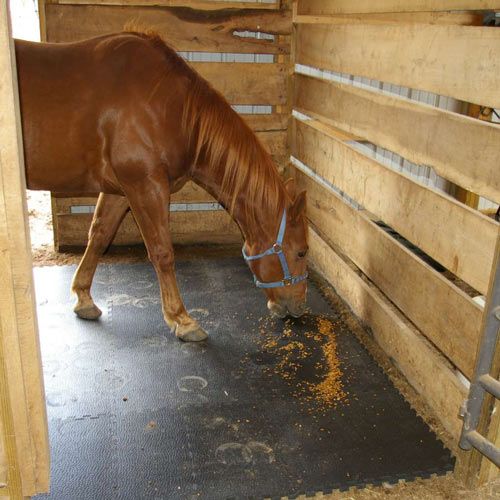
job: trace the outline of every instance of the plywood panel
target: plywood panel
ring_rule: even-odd
[[[464,293],[370,220],[364,212],[355,209],[307,175],[296,169],[295,174],[298,190],[306,189],[308,198],[308,217],[323,235],[330,235],[336,246],[354,262],[364,273],[426,336],[456,366],[471,380],[473,374],[482,318],[482,309]]]
[[[298,14],[342,14],[365,13],[379,13],[433,11],[462,10],[491,10],[500,9],[500,0],[379,0],[375,1],[371,0],[298,0]]]
[[[273,40],[243,37],[234,33],[243,31],[260,32],[276,35],[290,35],[291,31],[291,12],[286,10],[227,9],[219,2],[220,10],[194,10],[183,7],[162,7],[91,5],[70,5],[46,4],[45,9],[47,42],[70,42],[122,31],[127,23],[133,22],[140,28],[154,28],[176,51],[252,53],[273,54],[288,54],[290,45],[286,40],[280,40],[278,36]]]
[[[291,153],[328,181],[379,217],[402,235],[483,294],[487,289],[498,225],[495,221],[391,169],[340,141],[316,129],[313,124],[294,119],[293,124],[295,137]]]
[[[215,87],[232,104],[273,105],[285,105],[287,101],[287,87],[286,82],[288,65],[282,64],[254,63],[223,63],[197,62],[190,65]]]
[[[302,24],[297,26],[297,62],[306,65],[369,78],[428,91],[462,100],[496,108],[500,107],[500,95],[497,90],[500,84],[500,31],[492,28],[459,26],[417,25],[403,24],[399,25],[371,24],[347,25]]]
[[[294,104],[298,110],[363,138],[396,153],[413,162],[433,167],[439,175],[490,200],[500,203],[500,177],[499,173],[500,157],[500,127],[490,123],[411,101],[336,82],[331,82],[304,75],[296,75]]]
[[[458,381],[452,370],[443,358],[423,337],[399,311],[372,285],[361,277],[351,265],[328,245],[315,230],[310,230],[310,260],[321,274],[332,284],[337,292],[348,304],[361,321],[370,328],[377,342],[395,363],[414,388],[421,394],[425,395],[426,401],[437,414],[445,428],[458,439],[461,431],[462,422],[458,415],[459,409],[466,396],[466,390]]]

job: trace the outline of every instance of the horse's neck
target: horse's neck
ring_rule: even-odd
[[[254,221],[249,221],[249,212],[247,202],[250,198],[248,191],[249,182],[247,182],[238,193],[232,215],[240,228],[245,239],[253,242],[264,239],[275,238],[276,229],[281,219],[282,213],[277,210],[269,202],[268,206],[253,206],[253,210],[255,217]],[[221,186],[224,173],[224,164],[215,170],[206,164],[196,168],[193,174],[194,180],[216,198],[219,203],[227,209],[230,208],[232,201],[232,195],[223,191]],[[285,194],[284,189],[279,189],[279,196],[284,198]],[[282,205],[285,205],[284,199]]]

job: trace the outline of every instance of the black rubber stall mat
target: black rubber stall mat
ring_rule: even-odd
[[[120,264],[99,266],[92,292],[104,315],[96,322],[80,320],[73,313],[69,289],[74,267],[35,268],[35,277],[49,419],[52,459],[52,492],[36,498],[84,500],[89,499],[208,500],[281,498],[329,491],[444,473],[453,469],[454,459],[399,394],[382,371],[314,286],[309,286],[307,315],[299,319],[275,320],[267,313],[265,295],[254,287],[251,274],[241,259],[177,261],[176,274],[187,309],[210,334],[209,340],[199,345],[179,342],[163,321],[157,279],[150,264]]]

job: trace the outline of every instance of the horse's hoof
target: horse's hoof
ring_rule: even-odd
[[[188,342],[200,342],[205,340],[208,338],[208,334],[200,327],[197,328],[181,332],[178,327],[176,332],[176,336],[183,341]]]
[[[94,304],[94,305],[86,307],[81,307],[75,306],[74,311],[79,318],[87,320],[96,320],[102,315],[102,311]]]

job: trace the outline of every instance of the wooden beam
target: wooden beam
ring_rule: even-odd
[[[184,7],[113,6],[107,5],[76,5],[46,4],[45,8],[47,40],[53,42],[70,42],[110,33],[121,32],[126,24],[132,21],[140,28],[154,28],[176,51],[282,54],[289,54],[289,43],[279,40],[278,36],[273,40],[243,37],[235,33],[244,31],[261,32],[275,35],[290,35],[292,22],[290,10],[226,9],[221,2],[213,2],[220,6],[220,10],[195,10]]]
[[[0,329],[0,407],[3,441],[9,466],[7,479],[9,496],[15,499],[47,492],[50,470],[46,412],[40,351],[35,307],[29,230],[25,192],[24,166],[15,58],[9,26],[7,3],[3,0],[0,4],[0,114]]]
[[[403,23],[412,24],[445,24],[471,26],[471,25],[482,26],[483,15],[472,13],[426,12],[413,12],[411,13],[388,13],[335,15],[299,15],[294,17],[293,22],[303,24],[364,24],[368,23],[389,24],[399,24]]]
[[[448,197],[419,183],[367,156],[344,143],[316,129],[313,124],[295,119],[293,125],[294,141],[292,147],[292,154],[326,180],[355,200],[455,274],[482,293],[486,293],[493,256],[498,223]]]
[[[482,316],[482,309],[468,296],[449,281],[379,227],[362,211],[354,209],[339,197],[298,169],[295,173],[298,190],[306,189],[308,198],[308,217],[317,229],[324,235],[332,235],[335,245],[355,263],[364,273],[416,326],[444,355],[471,380],[475,363],[475,354],[479,339]]]
[[[387,13],[439,11],[461,11],[494,10],[500,9],[500,0],[380,0],[375,2],[372,0],[299,0],[298,5],[298,14],[305,14],[321,15],[344,14],[375,13]]]
[[[469,190],[500,203],[500,177],[498,173],[500,162],[500,127],[478,120],[423,104],[342,83],[328,81],[304,75],[296,74],[294,106],[300,111],[392,151],[413,162],[433,167],[439,175]]]
[[[319,272],[332,284],[336,291],[347,303],[363,324],[370,328],[377,342],[398,367],[414,388],[423,395],[431,408],[436,412],[445,428],[454,436],[458,438],[461,430],[461,421],[458,416],[459,409],[466,395],[465,387],[458,381],[452,369],[446,361],[384,296],[378,289],[362,277],[348,261],[325,242],[313,227],[310,232],[310,261]]]
[[[496,108],[500,107],[500,95],[497,90],[500,84],[500,30],[486,27],[428,25],[399,25],[371,24],[345,25],[303,24],[297,26],[297,62],[306,65],[365,77],[432,92]]]

